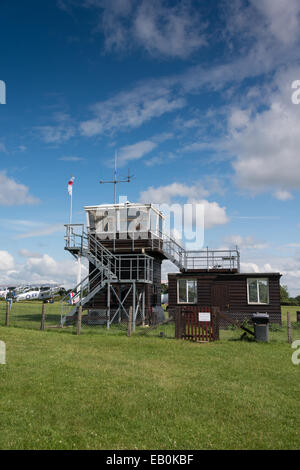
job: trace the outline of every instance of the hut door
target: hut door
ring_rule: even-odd
[[[212,305],[218,307],[219,307],[221,312],[229,312],[230,310],[230,301],[229,290],[229,286],[224,284],[219,284],[217,285],[213,285],[212,288]]]

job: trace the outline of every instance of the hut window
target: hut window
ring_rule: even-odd
[[[268,279],[258,278],[257,279],[253,278],[248,278],[247,281],[248,303],[249,304],[268,304],[269,302],[269,286]]]
[[[197,280],[180,279],[177,284],[178,302],[179,303],[193,303],[193,304],[197,302]]]

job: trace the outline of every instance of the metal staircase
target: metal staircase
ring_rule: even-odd
[[[72,292],[72,301],[68,293],[61,301],[61,326],[71,321],[75,318],[79,306],[83,306],[88,303],[91,299],[105,287],[107,280],[104,274],[104,271],[100,271],[96,267],[92,272],[87,275],[79,284],[75,286]]]
[[[83,224],[75,224],[71,225],[66,225],[66,234],[65,239],[66,243],[65,250],[69,251],[77,260],[79,256],[84,256],[95,268],[77,285],[72,289],[72,302],[68,293],[61,301],[61,326],[75,318],[79,306],[85,307],[108,283],[130,283],[134,282],[149,283],[153,283],[153,258],[145,254],[125,255],[115,255],[105,248],[99,241],[93,233],[85,233]]]
[[[176,240],[163,233],[161,235],[162,245],[162,249],[166,257],[182,271],[186,267],[184,266],[185,254],[186,252],[183,246]]]
[[[117,279],[117,272],[120,258],[114,255],[101,244],[94,234],[87,235],[84,231],[84,226],[80,224],[75,224],[73,225],[66,225],[67,231],[65,238],[66,244],[65,249],[72,253],[75,258],[79,256],[84,256],[97,268],[101,271],[104,271],[107,277],[113,279]],[[79,233],[75,232],[74,229],[79,229]]]

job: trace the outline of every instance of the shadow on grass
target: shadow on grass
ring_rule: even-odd
[[[246,334],[243,334],[237,337],[232,338],[228,338],[227,341],[234,342],[241,342],[256,343],[256,341],[254,337]]]
[[[42,315],[40,314],[21,314],[10,317],[10,321],[13,325],[14,323],[22,323],[22,326],[26,327],[26,323],[40,323],[41,321]],[[52,315],[45,318],[46,323],[53,324],[59,324],[61,319],[60,315],[56,314],[58,315]]]

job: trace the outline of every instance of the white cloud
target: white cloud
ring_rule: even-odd
[[[130,51],[134,49],[142,49],[153,56],[179,58],[184,60],[200,48],[207,45],[205,30],[207,25],[202,19],[199,13],[199,8],[196,8],[190,0],[182,0],[174,4],[168,4],[163,0],[154,0],[150,2],[145,0],[116,0],[112,2],[108,0],[87,0],[83,3],[72,0],[59,0],[59,6],[66,11],[75,3],[79,6],[92,9],[98,22],[96,32],[104,34],[104,42],[106,51]]]
[[[164,160],[162,157],[160,157],[156,156],[152,158],[147,160],[146,162],[145,160],[145,165],[149,167],[154,166],[156,166],[162,164]]]
[[[14,259],[12,255],[9,252],[0,250],[0,270],[3,271],[7,271],[13,269],[14,265]]]
[[[0,171],[0,205],[5,206],[23,205],[28,204],[30,205],[39,203],[39,199],[34,197],[29,194],[29,189],[27,186],[18,183],[14,180],[8,177],[4,171]]]
[[[248,263],[244,262],[240,262],[241,272],[248,273],[259,273],[261,272],[259,267],[257,264],[249,262]]]
[[[170,7],[164,7],[162,1],[143,1],[140,5],[137,11],[133,26],[133,35],[138,41],[150,54],[168,57],[186,58],[199,48],[207,44],[204,33],[204,23],[201,22],[199,15],[196,9],[191,10],[191,2],[184,1]]]
[[[54,124],[42,126],[37,126],[34,128],[40,136],[43,141],[48,144],[59,144],[67,141],[75,135],[75,128],[73,124],[72,119],[70,115],[66,113],[58,111],[51,115],[51,120]]]
[[[246,127],[249,123],[249,110],[245,111],[246,110],[236,109],[231,109],[231,114],[229,118],[229,126],[232,132],[237,131],[239,131]]]
[[[163,164],[168,164],[177,157],[171,152],[164,153],[160,152],[160,154],[148,159],[148,160],[145,161],[145,165],[149,167],[156,166]]]
[[[252,5],[262,14],[269,32],[280,42],[285,45],[292,46],[296,42],[299,37],[299,21],[300,5],[298,0],[290,0],[287,2],[280,0],[251,0]]]
[[[246,111],[240,110],[240,116],[244,116],[241,127],[232,129],[231,115],[228,120],[229,128],[228,140],[224,144],[227,151],[231,151],[236,157],[233,163],[236,181],[239,186],[254,192],[272,191],[275,197],[280,200],[287,200],[292,198],[290,191],[294,189],[300,189],[300,158],[299,154],[300,142],[300,106],[294,105],[291,100],[292,90],[291,85],[295,77],[300,76],[300,68],[292,68],[282,73],[278,73],[274,81],[269,84],[272,91],[268,96],[263,110],[259,109],[254,113],[251,108]],[[252,111],[252,116],[248,117]]]
[[[194,198],[206,196],[210,193],[200,185],[188,185],[181,183],[175,182],[171,184],[166,186],[162,186],[155,188],[150,186],[147,190],[140,192],[140,198],[141,202],[157,204],[170,204],[172,199],[180,197],[190,198]]]
[[[122,166],[126,165],[129,161],[136,160],[141,158],[145,155],[151,152],[157,145],[156,143],[148,140],[145,140],[132,145],[125,146],[120,149],[118,153],[118,165],[122,167]]]
[[[87,137],[90,137],[103,133],[104,129],[103,125],[102,124],[97,118],[85,121],[80,124],[80,130],[83,135]]]
[[[38,126],[35,128],[39,133],[41,138],[45,143],[50,144],[57,144],[68,141],[72,137],[75,135],[75,129],[72,127],[67,125],[61,124],[62,125],[52,126],[49,125],[45,126]]]
[[[232,235],[224,238],[224,242],[229,245],[229,248],[233,248],[236,246],[243,250],[262,250],[268,247],[268,244],[257,240],[251,236],[242,237],[241,235]]]
[[[189,94],[205,90],[221,91],[230,83],[231,94],[242,85],[244,79],[272,72],[298,60],[296,44],[299,44],[300,29],[298,0],[287,2],[269,0],[255,1],[233,0],[226,3],[226,9],[222,9],[224,26],[224,36],[215,35],[218,41],[225,36],[231,48],[229,60],[224,60],[209,67],[199,64],[186,69],[180,74],[162,77],[158,80],[147,80],[128,91],[123,91],[108,99],[95,104],[91,108],[92,116],[81,122],[79,128],[82,135],[89,137],[134,129],[153,119],[182,108],[186,105],[185,97]],[[132,0],[111,2],[106,0],[86,0],[83,5],[75,0],[62,2],[63,6],[75,4],[93,9],[102,14],[101,29],[105,35],[108,49],[128,47],[128,41],[132,44],[142,44],[152,52],[161,48],[161,54],[165,48],[171,55],[182,47],[183,54],[190,52],[182,37],[183,25],[190,24],[186,29],[189,33],[194,32],[192,25],[204,23],[198,19],[199,8],[195,7],[192,2],[184,1],[169,6],[163,1],[149,2]],[[246,133],[255,121],[250,109],[234,108],[228,121],[233,133]],[[72,127],[64,133],[59,126],[44,126],[44,138],[55,143],[69,138],[74,132]],[[262,105],[268,84],[263,84],[259,87],[254,86],[240,98],[244,100],[262,99]],[[197,119],[189,119],[186,124],[186,128],[199,125]],[[139,31],[139,40],[133,40],[134,31]],[[202,150],[196,142],[191,150]],[[198,37],[203,39],[202,31],[198,29]],[[292,27],[281,28],[282,24],[288,24]],[[210,143],[204,143],[204,147],[208,147]],[[66,126],[66,120],[61,123]]]
[[[281,201],[285,201],[293,199],[293,198],[292,194],[288,191],[284,190],[278,190],[274,193],[274,197],[279,200]]]
[[[75,156],[62,156],[64,157],[60,157],[59,160],[64,161],[71,162],[75,162],[84,161],[85,159],[81,157]]]
[[[200,204],[204,209],[204,228],[208,229],[218,225],[222,225],[229,222],[225,207],[220,207],[218,203],[209,201],[203,198],[209,195],[209,192],[199,184],[195,185],[188,185],[175,182],[169,185],[158,187],[159,188],[150,187],[146,190],[140,193],[140,201],[147,203],[172,205],[179,198],[185,198],[185,204],[190,204],[192,208]],[[185,223],[191,228],[195,222],[195,212],[190,210],[185,213]],[[176,207],[170,210],[176,212]],[[184,230],[190,230],[186,226]]]
[[[226,11],[226,31],[230,39],[238,39],[244,46],[252,41],[251,47],[254,53],[258,56],[258,60],[265,59],[267,65],[273,61],[277,61],[281,58],[286,59],[294,55],[293,47],[299,40],[299,18],[300,6],[298,0],[290,0],[287,2],[280,0],[250,0],[247,2],[244,0],[231,0],[228,4]]]
[[[20,251],[19,249],[19,254],[24,257],[27,258],[41,258],[42,255],[38,252],[32,252],[26,249],[21,249]]]
[[[188,0],[170,3],[163,0],[154,0],[150,2],[146,0],[116,0],[112,2],[108,0],[86,0],[82,3],[78,0],[59,0],[59,5],[65,10],[70,9],[74,5],[91,9],[98,24],[97,31],[104,35],[106,51],[118,50],[127,52],[137,48],[143,49],[153,56],[187,59],[194,52],[214,41],[226,40],[230,50],[234,49],[241,52],[241,56],[245,56],[245,45],[250,46],[251,52],[248,57],[252,57],[260,67],[269,67],[272,62],[277,61],[281,57],[294,56],[297,51],[292,49],[299,39],[299,14],[300,8],[298,0],[290,0],[286,3],[282,0],[229,0],[213,6],[211,14],[218,18],[220,22],[219,30],[213,39],[209,34],[209,23],[206,7],[204,11],[206,15],[205,21],[201,15],[201,5]]]
[[[172,262],[168,260],[164,260],[162,263],[161,276],[162,282],[168,282],[168,274],[171,273],[175,273],[179,272],[179,270]]]
[[[5,251],[0,251],[0,284],[5,285],[38,284],[58,283],[68,288],[74,287],[77,282],[77,262],[74,260],[58,261],[47,254],[30,253],[26,250],[22,250],[26,260],[24,264],[17,264],[12,255]],[[88,271],[87,265],[83,264],[82,267],[82,277],[86,276]]]
[[[245,259],[242,252],[241,269],[242,272],[258,272],[262,273],[267,272],[278,272],[282,274],[281,285],[287,285],[292,295],[300,295],[300,256],[297,252],[292,256],[284,256],[280,257],[269,254],[267,258],[265,253],[253,260],[253,256],[251,255],[252,260]]]
[[[153,81],[148,81],[128,91],[118,93],[113,97],[105,101],[99,102],[93,105],[91,109],[94,116],[93,118],[80,123],[80,130],[83,135],[88,137],[116,131],[139,127],[146,122],[152,119],[181,108],[185,106],[185,100],[181,97],[176,96],[176,95],[170,86],[162,86],[159,82]]]
[[[199,200],[189,199],[187,202],[194,205],[198,204],[204,206],[204,228],[209,229],[215,226],[227,224],[229,222],[229,218],[226,212],[226,207],[222,207],[216,202],[212,202],[203,199]],[[194,223],[194,218],[193,221]]]

